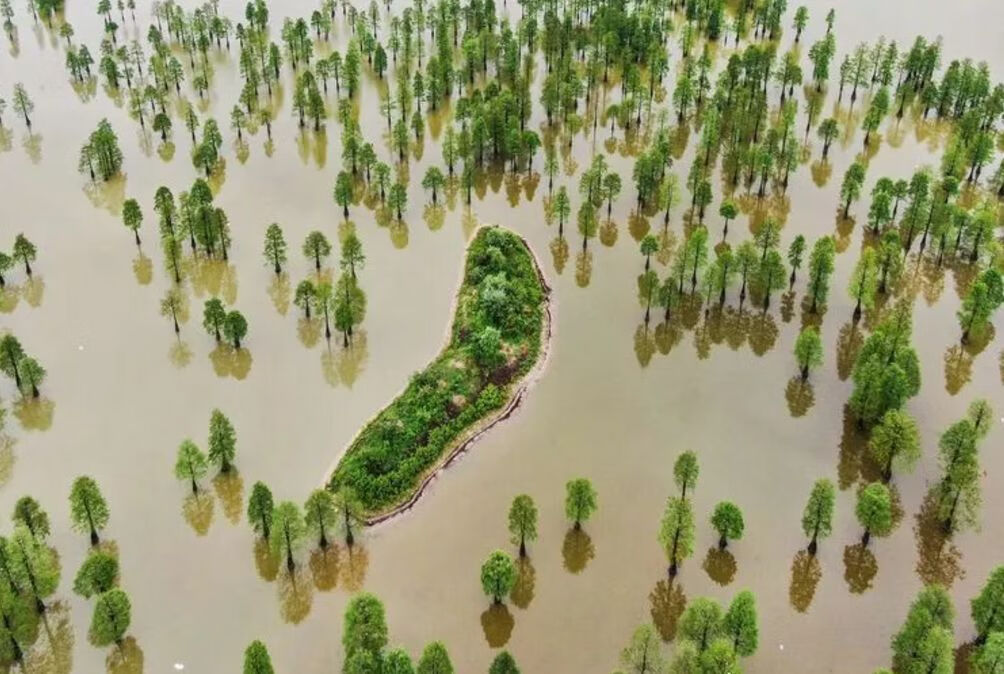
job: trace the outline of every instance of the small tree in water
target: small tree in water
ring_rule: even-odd
[[[334,492],[335,505],[339,514],[340,525],[343,531],[346,544],[351,547],[355,540],[355,527],[364,523],[363,507],[351,487],[343,486]]]
[[[671,497],[668,501],[662,520],[658,537],[669,561],[669,577],[675,577],[680,561],[692,556],[694,541],[694,522],[693,515],[689,501],[682,498]]]
[[[200,450],[191,440],[185,439],[179,447],[174,470],[176,478],[180,480],[186,480],[190,482],[193,494],[197,494],[199,489],[198,480],[206,474],[208,468],[206,456]]]
[[[269,539],[274,508],[273,497],[269,488],[262,482],[258,481],[253,485],[247,508],[247,517],[254,531],[265,539]]]
[[[228,418],[218,408],[212,411],[209,427],[208,456],[209,462],[219,466],[221,473],[227,473],[231,470],[236,451],[236,437],[234,429]]]
[[[835,490],[831,481],[827,479],[819,479],[814,485],[804,511],[802,519],[802,526],[804,534],[811,539],[807,549],[810,555],[815,555],[819,539],[823,539],[829,536],[832,530],[832,520],[835,501]]]
[[[504,597],[511,591],[516,579],[516,570],[514,562],[506,553],[500,550],[493,551],[481,567],[481,583],[485,594],[492,598],[493,602],[497,604],[502,602]]]
[[[75,576],[73,589],[76,594],[88,599],[95,595],[99,595],[110,590],[116,585],[119,574],[119,564],[115,556],[100,550],[93,550],[85,560]]]
[[[327,489],[316,489],[310,495],[304,505],[305,522],[308,532],[317,538],[319,546],[323,549],[327,548],[329,544],[328,533],[336,527],[338,522],[338,514],[333,495]]]
[[[96,546],[99,542],[98,532],[106,526],[109,519],[109,512],[107,504],[96,483],[91,477],[81,476],[74,481],[69,498],[70,502],[71,525],[74,530],[89,533],[91,545]]]
[[[295,503],[287,501],[279,504],[275,509],[272,516],[272,525],[269,540],[270,547],[272,554],[279,558],[285,558],[287,570],[291,575],[296,567],[295,556],[303,544],[306,534],[306,527],[303,517]]]
[[[724,501],[716,505],[711,518],[711,523],[719,534],[719,549],[726,549],[729,540],[740,540],[744,532],[744,520],[741,509],[732,502]]]
[[[121,589],[113,588],[99,596],[94,608],[89,635],[91,643],[97,646],[106,646],[113,643],[121,644],[131,622],[131,605],[128,595]]]
[[[696,455],[693,451],[686,451],[677,458],[674,464],[674,479],[681,492],[681,498],[686,499],[688,490],[694,488],[699,474],[699,467]]]
[[[241,312],[233,310],[227,313],[225,321],[223,325],[223,332],[227,339],[233,343],[234,348],[239,350],[241,347],[241,340],[247,335],[248,325],[246,320]]]
[[[269,653],[265,645],[260,640],[254,640],[247,648],[244,653],[243,674],[274,674],[274,670]]]
[[[519,546],[519,557],[526,557],[526,543],[537,539],[537,523],[538,513],[532,498],[528,495],[524,494],[516,496],[510,508],[508,518],[512,543]]]
[[[794,350],[800,369],[802,382],[808,379],[810,370],[822,364],[822,346],[818,328],[812,326],[808,326],[801,331],[796,341]]]
[[[565,512],[567,517],[574,522],[574,528],[579,531],[582,522],[587,521],[597,509],[597,493],[589,480],[584,478],[578,478],[569,481],[566,486]]]
[[[862,545],[867,546],[872,535],[885,536],[891,532],[893,523],[892,514],[892,503],[888,488],[880,482],[873,482],[861,489],[858,494],[855,513],[859,522],[863,528]]]

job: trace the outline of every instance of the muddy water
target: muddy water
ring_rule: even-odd
[[[577,260],[579,240],[571,226],[567,261],[551,256],[556,227],[544,219],[545,182],[494,180],[468,212],[459,197],[440,213],[428,210],[418,182],[427,165],[442,162],[432,135],[427,133],[420,161],[412,157],[406,227],[383,226],[360,204],[350,214],[368,256],[361,280],[370,298],[364,338],[349,352],[315,339],[288,302],[294,285],[312,271],[297,251],[308,230],[323,229],[332,239],[346,227],[329,195],[341,160],[337,123],[328,120],[328,138],[297,132],[287,80],[269,157],[262,132],[250,138],[244,159],[225,123],[239,88],[235,63],[218,55],[210,112],[225,130],[225,167],[216,200],[229,214],[235,242],[229,265],[192,266],[186,286],[191,312],[178,341],[157,309],[170,280],[156,242],[151,195],[161,183],[178,193],[194,180],[186,131],[177,119],[170,161],[99,85],[83,103],[67,82],[59,39],[32,24],[19,7],[20,49],[0,51],[4,83],[23,79],[36,102],[34,137],[8,111],[0,156],[2,239],[24,230],[40,248],[34,282],[12,273],[0,319],[49,370],[42,403],[24,406],[8,394],[10,444],[0,457],[0,512],[9,512],[18,495],[33,493],[50,512],[64,573],[59,595],[73,625],[72,637],[57,633],[57,652],[71,654],[73,671],[100,671],[108,652],[86,642],[91,606],[71,594],[72,576],[87,551],[84,538],[69,531],[66,498],[73,477],[84,472],[98,479],[113,510],[107,537],[117,545],[134,610],[127,666],[162,672],[179,662],[192,672],[236,672],[244,646],[255,637],[266,641],[281,671],[331,671],[339,667],[341,615],[350,593],[364,586],[386,600],[392,640],[416,655],[428,640],[445,640],[459,672],[483,672],[502,642],[528,672],[609,672],[634,625],[652,619],[667,638],[687,599],[707,594],[725,600],[747,586],[757,592],[761,621],[761,650],[744,663],[746,671],[865,671],[888,662],[888,640],[923,580],[950,580],[960,611],[958,642],[973,635],[965,606],[1000,556],[1002,494],[1001,431],[996,426],[985,444],[983,528],[938,551],[918,532],[917,513],[936,474],[936,435],[980,396],[1002,408],[999,338],[976,355],[957,352],[957,283],[951,272],[939,281],[911,262],[918,289],[915,338],[923,369],[923,392],[909,404],[921,423],[926,457],[916,472],[895,479],[904,515],[891,537],[873,542],[871,559],[853,547],[860,533],[852,515],[861,441],[841,415],[850,387],[836,353],[855,341],[844,289],[860,245],[867,204],[856,205],[857,225],[836,222],[839,178],[860,148],[860,132],[833,149],[829,182],[807,164],[792,176],[788,199],[770,202],[771,213],[784,217],[783,246],[796,234],[838,233],[841,252],[822,329],[827,356],[808,393],[788,389],[795,370],[791,349],[801,321],[800,296],[763,319],[713,321],[675,336],[643,327],[634,282],[642,267],[636,241],[646,225],[629,221],[634,189],[627,186],[602,236],[590,242],[590,259]],[[278,498],[302,502],[356,432],[441,346],[467,237],[481,220],[515,227],[541,257],[557,300],[553,350],[546,370],[517,416],[487,436],[436,483],[412,513],[366,533],[361,550],[305,560],[295,581],[283,579],[256,549],[242,511],[252,482],[265,479]],[[840,53],[884,29],[903,43],[919,32],[944,34],[946,55],[985,58],[1000,75],[1001,7],[987,0],[959,7],[937,3],[841,3],[836,28]],[[531,493],[541,510],[540,538],[509,609],[487,612],[476,574],[489,551],[506,546],[505,515],[512,495]],[[699,525],[696,552],[670,587],[656,533],[676,454],[697,450],[703,470],[694,498]],[[211,409],[227,412],[237,428],[239,479],[213,483],[198,502],[171,476],[176,446],[186,436],[204,444]],[[870,164],[867,191],[880,174],[906,178],[917,165],[937,162],[945,131],[906,120],[898,132],[890,127]],[[837,523],[814,568],[799,556],[801,508],[812,481],[824,475],[841,483]],[[108,116],[122,138],[126,179],[95,189],[76,173],[76,150],[100,118]],[[217,348],[200,327],[201,303],[215,293],[246,314],[251,328],[243,354]],[[569,537],[562,510],[563,482],[579,474],[594,480],[602,506],[583,537]],[[727,497],[744,507],[748,532],[727,557],[707,555],[715,540],[707,519],[715,503]],[[577,136],[566,172],[602,150],[628,183],[632,162],[621,130],[610,147],[602,127],[596,139]],[[288,277],[276,283],[260,252],[264,228],[281,222],[292,247]],[[377,108],[377,82],[371,77],[362,91],[363,131],[390,158]],[[140,198],[146,217],[142,254],[116,215],[126,196]],[[74,2],[68,18],[95,53],[100,20]],[[733,244],[749,234],[748,222],[764,217],[753,202],[728,235]],[[812,29],[802,42],[816,40],[826,7],[811,2]],[[284,3],[271,19],[277,33],[282,13],[305,14],[309,3]],[[339,22],[332,34],[344,45],[349,27]],[[682,209],[675,210],[670,230],[680,236]],[[225,1],[222,10],[236,18],[243,9]],[[676,164],[682,179],[693,149]]]

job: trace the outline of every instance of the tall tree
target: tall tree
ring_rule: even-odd
[[[566,483],[565,513],[567,518],[573,521],[576,530],[581,529],[581,523],[588,520],[597,508],[597,496],[596,491],[589,480],[585,478],[577,478]]]
[[[719,549],[726,549],[729,540],[738,540],[742,538],[744,531],[744,519],[741,509],[733,503],[728,501],[721,501],[715,507],[711,519],[712,525],[719,534]]]
[[[142,243],[138,233],[140,227],[143,219],[143,215],[138,202],[134,199],[128,199],[123,203],[122,212],[122,217],[124,226],[133,232],[137,247]]]
[[[194,442],[190,440],[183,440],[178,448],[178,457],[174,463],[174,476],[180,480],[187,480],[192,484],[192,494],[199,494],[199,480],[205,475],[208,468],[206,457]]]
[[[107,525],[109,517],[109,510],[106,502],[94,480],[86,475],[76,478],[72,486],[69,499],[70,503],[71,526],[75,531],[89,533],[92,546],[96,546],[99,542],[98,532]]]
[[[267,485],[259,481],[252,486],[247,508],[247,517],[254,531],[265,539],[269,540],[271,530],[274,507],[273,495]]]
[[[209,425],[208,454],[208,462],[219,466],[221,472],[227,473],[231,470],[236,452],[236,435],[230,420],[218,409],[213,409]]]
[[[325,489],[315,489],[310,495],[304,505],[304,519],[307,531],[318,539],[319,546],[323,549],[327,548],[329,544],[328,533],[336,527],[338,522],[338,514],[334,498],[331,492]]]
[[[898,470],[910,472],[921,456],[920,439],[916,422],[910,414],[903,410],[894,409],[887,411],[872,431],[869,441],[869,450],[873,459],[881,468],[884,482],[888,482],[891,478],[894,465]]]
[[[511,590],[516,580],[516,567],[510,556],[500,550],[492,552],[482,566],[480,575],[482,587],[486,595],[492,598],[494,603],[501,603],[503,599]]]
[[[265,645],[260,640],[254,640],[246,649],[244,653],[243,674],[275,674],[269,653]]]
[[[508,526],[513,544],[519,546],[519,557],[526,557],[526,541],[534,541],[537,537],[537,508],[533,500],[529,495],[522,494],[515,497],[510,508],[508,518],[509,522]]]
[[[882,482],[873,482],[859,490],[855,513],[860,524],[863,528],[862,545],[867,545],[872,535],[885,536],[891,532],[893,523],[892,503],[889,490]]]
[[[295,503],[288,501],[278,503],[273,513],[269,540],[269,544],[272,554],[279,558],[285,558],[287,570],[292,575],[296,565],[295,558],[304,541],[307,531],[303,516]]]
[[[693,551],[694,535],[694,520],[690,502],[683,498],[670,497],[663,516],[658,537],[669,561],[669,577],[675,576],[680,562],[691,556]]]
[[[113,588],[100,595],[94,607],[89,635],[92,643],[97,646],[105,646],[114,643],[120,645],[131,623],[131,603],[127,594],[119,588]]]
[[[278,275],[282,272],[282,266],[287,260],[287,245],[281,227],[276,223],[271,223],[266,230],[264,248],[264,254],[267,261],[272,264],[275,274]]]
[[[674,463],[674,479],[677,486],[681,491],[681,498],[686,499],[688,490],[695,488],[699,473],[699,467],[696,454],[692,451],[688,450],[679,455]]]
[[[832,523],[835,500],[835,492],[834,485],[827,479],[820,479],[815,482],[802,516],[802,526],[804,534],[811,539],[808,548],[809,555],[815,555],[819,539],[823,539],[829,536],[832,530]]]

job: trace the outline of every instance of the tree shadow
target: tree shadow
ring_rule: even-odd
[[[241,518],[243,503],[243,478],[235,468],[226,473],[219,473],[212,481],[215,492],[221,503],[224,515],[232,524],[238,524]]]
[[[851,593],[856,594],[861,594],[871,588],[878,569],[877,560],[871,550],[860,543],[845,546],[843,556],[845,570],[843,575]]]
[[[207,534],[213,520],[215,499],[210,494],[201,491],[195,494],[189,493],[183,501],[182,512],[184,519],[198,536],[203,536]]]
[[[979,652],[980,648],[976,641],[969,641],[958,646],[955,650],[955,659],[954,674],[970,674],[975,671],[973,659]]]
[[[152,282],[153,270],[152,260],[141,252],[139,253],[132,263],[132,268],[134,276],[138,284],[142,286],[148,285]]]
[[[581,251],[576,255],[575,264],[575,273],[576,284],[582,288],[588,287],[591,280],[593,265],[593,256],[591,251]]]
[[[311,610],[313,598],[313,585],[306,572],[298,568],[292,573],[280,573],[278,579],[278,588],[280,607],[280,615],[283,621],[289,624],[298,624],[304,620]]]
[[[303,345],[308,348],[312,348],[319,342],[322,332],[322,321],[315,316],[310,319],[301,316],[298,321],[297,328],[297,334],[298,338]]]
[[[675,638],[679,619],[686,607],[687,599],[680,584],[669,580],[663,579],[658,581],[649,596],[651,617],[654,625],[664,641],[669,642]]]
[[[837,471],[838,485],[841,490],[846,490],[855,484],[862,475],[862,468],[867,447],[868,435],[859,428],[854,415],[849,406],[845,405],[843,410],[842,423],[842,433],[839,448],[839,457]]]
[[[563,566],[570,573],[577,574],[583,571],[588,564],[595,556],[595,548],[590,536],[586,531],[580,528],[571,527],[566,533],[562,546]]]
[[[528,608],[534,597],[535,589],[536,572],[531,560],[529,557],[521,557],[517,563],[517,575],[516,580],[510,593],[510,597],[514,604],[519,608],[524,609]]]
[[[840,328],[838,336],[836,354],[836,363],[838,376],[841,381],[845,381],[851,374],[859,352],[864,342],[864,336],[854,321],[849,321]]]
[[[737,572],[737,561],[731,552],[726,549],[719,549],[716,545],[708,549],[702,567],[713,581],[719,585],[724,586],[730,584],[734,579]]]
[[[552,257],[553,264],[556,274],[560,275],[563,271],[569,258],[569,246],[567,240],[563,237],[555,237],[550,243],[549,247]]]
[[[23,429],[27,431],[48,431],[51,427],[54,414],[54,402],[45,396],[38,397],[40,398],[22,397],[13,405],[13,414],[19,421]]]
[[[814,390],[810,381],[803,379],[797,375],[788,380],[785,392],[785,396],[790,415],[796,418],[804,416],[814,403]]]
[[[35,674],[70,674],[73,669],[73,652],[75,637],[70,617],[70,609],[65,601],[57,600],[48,605],[42,625],[45,635],[45,639],[37,643],[26,655],[23,670]]]
[[[112,648],[106,658],[106,669],[109,674],[142,674],[144,670],[144,654],[135,638],[130,636],[123,639],[122,643],[117,647]]]
[[[612,220],[605,220],[598,230],[598,237],[602,245],[607,247],[611,247],[615,245],[618,237],[618,228],[616,222]]]
[[[639,365],[643,368],[648,366],[652,358],[656,352],[656,346],[652,331],[651,332],[646,324],[642,323],[637,326],[634,335],[634,351]]]
[[[409,231],[407,223],[403,220],[393,219],[390,224],[389,229],[390,239],[393,246],[397,249],[404,249],[409,244]]]
[[[948,393],[953,396],[959,393],[964,386],[972,379],[973,358],[959,343],[947,348],[943,358],[944,362],[945,388]]]
[[[445,221],[445,208],[441,205],[433,205],[429,204],[424,207],[423,212],[423,219],[430,231],[439,231],[442,227]]]
[[[779,333],[776,323],[772,314],[767,313],[752,316],[749,322],[749,326],[748,341],[752,351],[756,356],[761,357],[775,346]]]
[[[337,350],[333,350],[330,345],[321,352],[321,361],[322,373],[327,383],[333,387],[343,384],[350,390],[364,370],[369,355],[366,330],[355,330],[351,343],[348,347]]]
[[[369,559],[368,550],[357,543],[347,548],[348,558],[341,566],[341,581],[346,590],[350,592],[357,592],[363,585],[368,567]]]
[[[284,271],[277,275],[273,274],[268,289],[268,294],[273,305],[279,315],[283,316],[287,315],[291,300],[291,290],[288,272]]]
[[[925,584],[939,584],[946,588],[950,588],[956,580],[962,579],[965,575],[961,553],[951,541],[938,514],[937,490],[941,487],[936,483],[929,489],[915,518],[913,529],[917,547],[918,561],[915,569],[918,575]]]
[[[494,603],[480,615],[480,619],[485,638],[490,648],[499,648],[508,643],[514,627],[515,621],[507,606],[503,603]]]
[[[170,347],[168,355],[169,359],[174,366],[179,369],[186,367],[192,361],[193,353],[189,345],[185,342],[179,339],[174,341]]]
[[[821,565],[816,557],[810,554],[803,548],[796,553],[791,566],[791,581],[789,591],[789,600],[793,608],[800,613],[806,613],[813,599],[822,575]]]
[[[220,342],[210,353],[209,357],[216,375],[221,378],[232,377],[237,380],[245,380],[253,364],[253,358],[249,350],[243,347],[238,349],[229,344]]]
[[[339,575],[339,563],[340,551],[338,545],[330,545],[326,548],[315,548],[310,554],[309,566],[316,589],[323,592],[336,588]]]
[[[253,556],[257,572],[262,579],[268,582],[272,582],[277,578],[279,569],[279,560],[272,552],[267,540],[261,537],[256,537],[254,542],[253,551]]]

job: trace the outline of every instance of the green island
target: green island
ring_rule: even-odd
[[[526,242],[519,235],[498,226],[480,227],[469,245],[462,282],[456,296],[453,322],[447,345],[423,371],[414,374],[403,392],[363,427],[342,456],[328,483],[332,491],[348,488],[359,501],[369,523],[381,520],[413,505],[433,475],[490,426],[506,417],[519,401],[527,376],[540,360],[549,336],[550,317],[548,307],[550,291]]]

